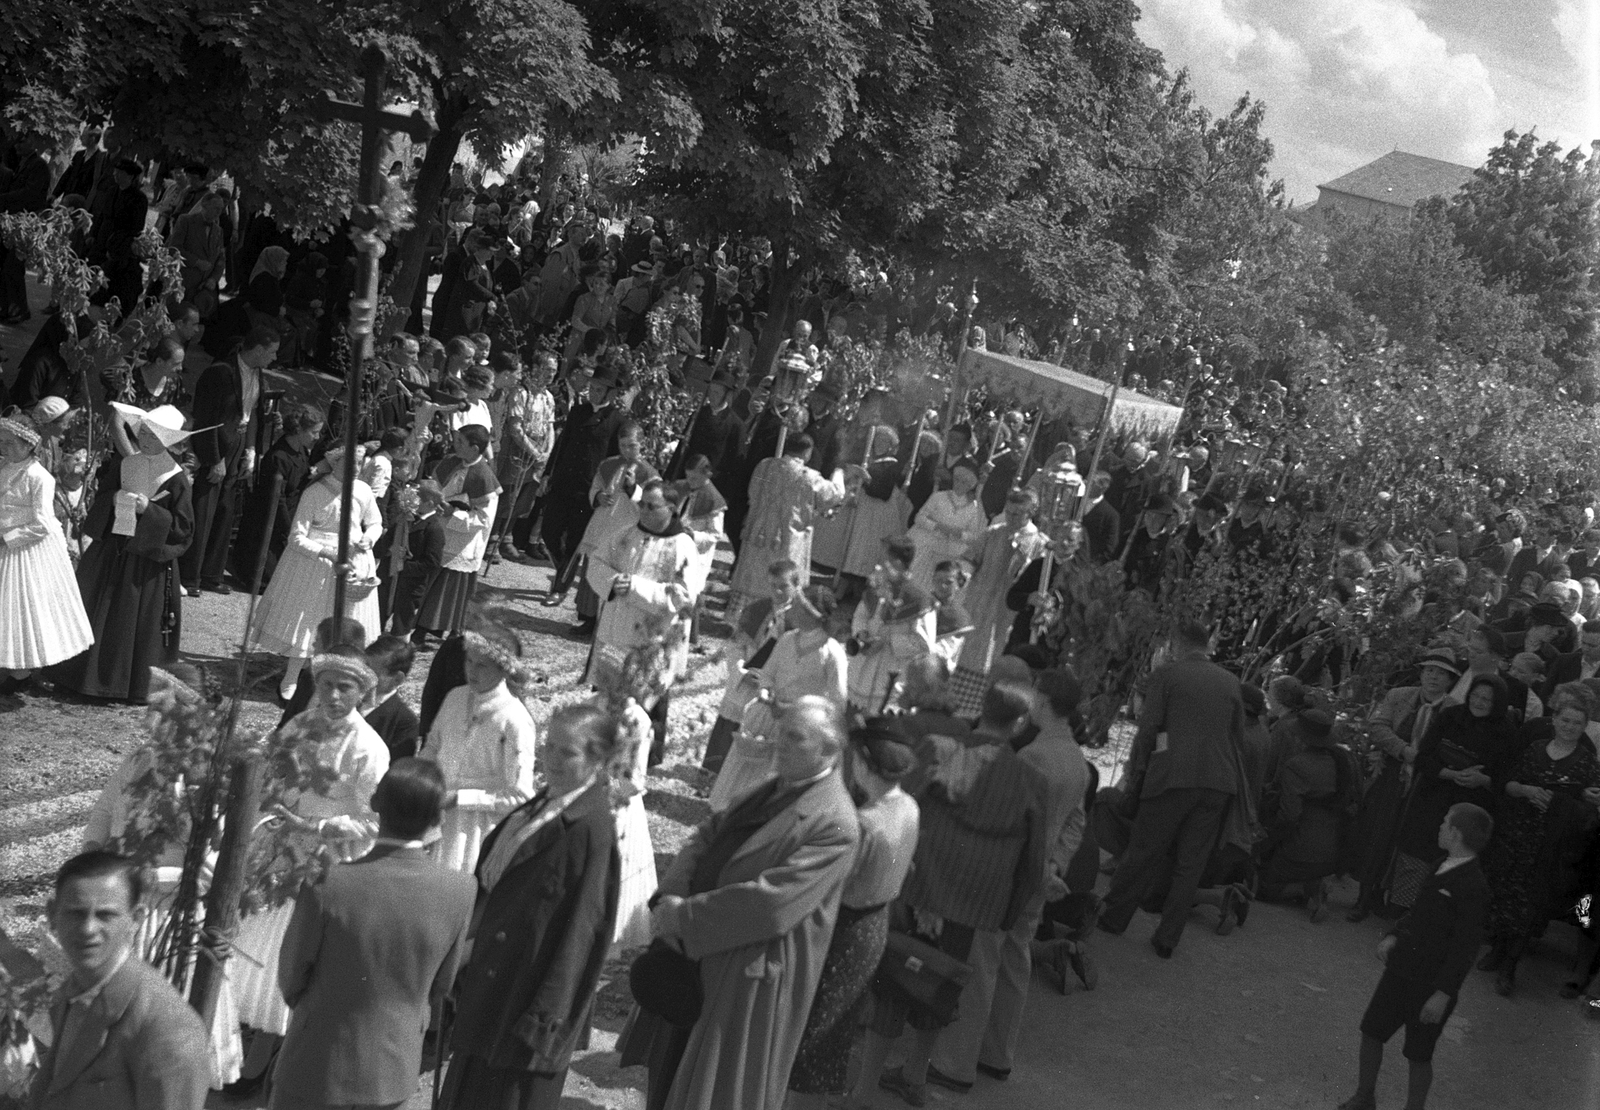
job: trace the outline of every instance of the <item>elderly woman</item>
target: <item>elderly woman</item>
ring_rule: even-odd
[[[1488,926],[1491,951],[1479,964],[1481,970],[1498,972],[1494,989],[1503,996],[1512,993],[1517,964],[1528,943],[1542,935],[1550,918],[1561,915],[1573,861],[1580,857],[1597,823],[1596,808],[1600,806],[1600,759],[1585,734],[1594,706],[1589,690],[1572,682],[1557,688],[1552,698],[1553,718],[1532,721],[1522,729],[1526,747],[1507,772],[1494,840],[1484,862],[1492,898]]]
[[[806,697],[780,718],[777,779],[698,827],[663,879],[653,921],[657,941],[695,962],[704,1003],[690,1026],[667,1026],[647,1016],[637,1018],[624,1046],[625,1063],[645,1040],[650,1068],[648,1107],[675,1110],[782,1110],[791,1071],[834,930],[842,893],[855,861],[860,830],[855,807],[837,769],[843,739],[835,708],[822,698]]]
[[[1467,688],[1465,704],[1440,708],[1418,746],[1413,764],[1416,781],[1405,817],[1399,829],[1391,883],[1390,902],[1408,909],[1441,857],[1437,842],[1439,827],[1452,805],[1466,801],[1494,813],[1507,770],[1519,751],[1516,726],[1508,712],[1508,695],[1506,683],[1495,675],[1477,675]]]
[[[900,787],[900,782],[916,763],[915,755],[888,721],[879,718],[851,732],[846,757],[846,777],[858,800],[857,814],[861,836],[856,861],[842,893],[838,917],[790,1079],[791,1105],[795,1110],[824,1110],[829,1096],[844,1093],[856,1014],[878,967],[887,941],[889,904],[898,896],[914,856],[919,826],[919,804]],[[857,1102],[870,1103],[872,1091],[857,1091]]]
[[[616,757],[617,729],[614,720],[597,706],[584,704],[558,710],[551,719],[543,757],[546,785],[534,798],[513,810],[485,840],[476,872],[479,885],[471,958],[457,978],[451,1061],[440,1104],[449,1110],[556,1110],[573,1051],[587,1041],[593,997],[614,929],[618,903],[620,866],[613,808],[605,770]]]
[[[1271,812],[1264,815],[1269,837],[1261,849],[1260,896],[1265,900],[1281,899],[1291,886],[1304,890],[1313,923],[1322,921],[1327,909],[1326,879],[1340,869],[1340,833],[1343,814],[1359,789],[1357,774],[1335,742],[1332,715],[1323,708],[1311,708],[1299,715],[1299,727],[1306,746],[1283,762],[1270,789],[1275,801]]]

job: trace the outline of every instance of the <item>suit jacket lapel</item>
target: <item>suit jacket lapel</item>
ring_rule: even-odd
[[[86,1070],[105,1047],[110,1028],[121,1019],[136,992],[139,972],[137,954],[130,953],[119,970],[113,975],[90,1005],[66,1055],[55,1055],[49,1091],[52,1095],[68,1087]],[[65,1029],[65,1008],[63,1004],[62,1020],[56,1024],[58,1041]]]

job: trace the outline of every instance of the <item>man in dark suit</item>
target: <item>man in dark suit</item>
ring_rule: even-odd
[[[104,213],[95,215],[91,260],[103,266],[107,277],[107,287],[97,297],[95,303],[103,303],[102,298],[117,298],[124,316],[133,313],[143,289],[144,274],[142,261],[137,254],[136,243],[145,228],[148,200],[139,185],[144,169],[138,161],[124,157],[116,163],[113,172],[116,188]]]
[[[51,1012],[54,1039],[32,1083],[29,1110],[199,1110],[205,1103],[213,1071],[207,1034],[196,1014],[164,978],[133,951],[144,911],[140,873],[134,861],[107,851],[90,851],[69,859],[58,871],[49,910],[50,923],[72,969]]]
[[[628,414],[615,402],[619,383],[615,367],[601,367],[587,385],[587,398],[573,406],[569,413],[546,470],[541,536],[556,569],[548,591],[553,599],[564,595],[576,571],[572,558],[594,511],[589,499],[589,487],[602,461],[615,452],[616,434]]]
[[[195,388],[193,424],[198,430],[190,438],[199,466],[194,477],[195,537],[179,566],[187,596],[198,596],[201,587],[224,594],[233,592],[222,580],[227,567],[236,506],[237,483],[253,474],[256,462],[257,409],[261,391],[261,372],[275,360],[280,340],[277,331],[260,326],[251,330],[233,354],[210,365],[202,374]]]
[[[1406,1031],[1404,1054],[1409,1063],[1407,1110],[1423,1110],[1432,1080],[1432,1053],[1444,1026],[1455,1007],[1461,987],[1483,941],[1490,891],[1478,857],[1493,835],[1494,821],[1486,811],[1468,803],[1453,805],[1439,828],[1438,845],[1449,854],[1423,886],[1415,903],[1378,945],[1377,955],[1386,967],[1362,1020],[1358,1089],[1338,1110],[1376,1110],[1375,1089],[1386,1042],[1403,1026]]]
[[[374,849],[361,860],[335,866],[321,884],[301,891],[281,949],[278,979],[293,1016],[275,1067],[271,1107],[275,1110],[323,1110],[334,1107],[384,1107],[401,1105],[414,1093],[421,1068],[424,1035],[453,982],[472,913],[477,884],[471,876],[441,868],[423,853],[427,836],[437,830],[446,791],[443,775],[434,762],[409,757],[392,763],[371,799],[380,824]]]
[[[1152,944],[1163,958],[1169,958],[1180,937],[1229,800],[1236,794],[1240,773],[1237,755],[1243,742],[1243,704],[1238,679],[1209,660],[1210,631],[1202,625],[1189,620],[1178,624],[1172,643],[1175,658],[1152,673],[1129,762],[1125,793],[1139,801],[1127,851],[1114,876],[1099,927],[1113,934],[1123,933],[1144,897],[1172,867],[1171,885]]]
[[[731,409],[730,400],[735,384],[732,375],[725,369],[716,371],[707,385],[705,403],[698,411],[683,450],[676,453],[670,477],[682,478],[690,460],[697,455],[705,455],[711,463],[714,483],[720,490],[742,461],[741,451],[745,429],[744,424]]]
[[[1122,532],[1121,515],[1106,497],[1111,484],[1111,475],[1105,471],[1096,471],[1090,478],[1087,488],[1089,506],[1081,518],[1088,557],[1096,563],[1104,563],[1116,557]]]

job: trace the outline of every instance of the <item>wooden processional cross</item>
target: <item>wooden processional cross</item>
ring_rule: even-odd
[[[416,143],[429,141],[435,129],[419,109],[407,115],[381,108],[387,64],[386,56],[376,44],[369,44],[360,56],[365,88],[362,104],[340,101],[326,94],[311,107],[314,115],[321,120],[357,122],[362,132],[357,202],[351,208],[352,239],[360,256],[360,274],[351,300],[349,331],[351,351],[345,389],[344,462],[341,485],[340,526],[334,575],[335,588],[332,616],[345,616],[350,559],[350,537],[358,418],[364,362],[370,357],[377,301],[378,261],[385,248],[376,233],[382,199],[380,161],[384,152],[384,132],[404,132]],[[374,639],[378,629],[367,629]]]

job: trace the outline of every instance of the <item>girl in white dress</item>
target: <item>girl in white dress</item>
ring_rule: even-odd
[[[848,659],[843,645],[831,632],[837,602],[830,587],[806,586],[790,613],[791,630],[783,633],[759,674],[761,692],[745,709],[741,726],[709,796],[712,812],[720,812],[776,773],[776,714],[802,696],[814,695],[826,698],[841,714],[846,710],[848,687]]]
[[[345,863],[367,854],[377,835],[378,822],[369,801],[390,763],[388,748],[359,711],[364,698],[376,685],[376,677],[359,649],[339,644],[310,661],[316,692],[310,707],[276,732],[270,743],[269,764],[276,772],[268,785],[270,802],[263,806],[263,825],[279,821],[306,835],[320,840],[326,859]],[[249,915],[242,923],[233,947],[243,958],[233,964],[240,1023],[279,1038],[287,1031],[290,1013],[278,985],[278,954],[295,906],[291,891],[281,905]],[[265,1064],[264,1054],[253,1045],[244,1069],[246,1079],[254,1079],[252,1063]]]
[[[91,648],[95,638],[84,608],[60,523],[54,512],[55,480],[34,457],[42,437],[25,414],[0,417],[0,670],[9,676],[0,686],[0,692],[8,693],[24,684],[34,670],[71,658]]]
[[[975,462],[967,457],[955,462],[952,471],[952,489],[934,492],[924,504],[909,535],[915,546],[915,554],[910,573],[911,580],[924,590],[931,589],[935,569],[943,562],[961,557],[973,543],[983,537],[988,524],[987,514],[977,496],[979,481]]]
[[[524,702],[511,692],[508,682],[520,683],[525,673],[520,643],[512,630],[486,619],[464,635],[466,685],[455,687],[446,696],[418,756],[436,761],[444,775],[449,793],[436,852],[440,865],[469,874],[475,873],[482,841],[500,820],[534,795],[536,729]]]
[[[301,494],[287,546],[262,597],[249,637],[255,646],[288,658],[279,692],[286,701],[293,698],[305,659],[312,654],[316,627],[331,611],[335,584],[334,567],[338,552],[343,447],[331,448],[319,468],[321,475]],[[370,487],[358,478],[354,481],[350,534],[350,568],[344,615],[359,621],[370,639],[381,631],[374,546],[382,535],[382,516]],[[354,464],[359,471],[364,450],[358,446]]]

